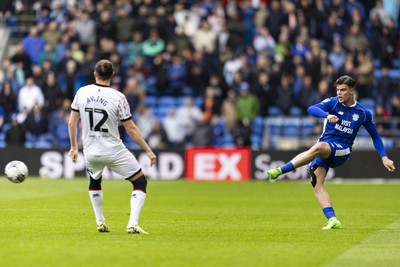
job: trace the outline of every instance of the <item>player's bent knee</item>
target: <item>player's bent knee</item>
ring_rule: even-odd
[[[101,177],[98,179],[94,179],[90,176],[89,175],[90,179],[89,190],[99,190],[103,189],[101,187],[101,183],[102,177]]]
[[[135,180],[130,182],[134,185],[133,186],[134,190],[139,190],[144,192],[145,193],[146,193],[147,185],[147,180],[144,174],[143,174]]]
[[[314,172],[316,168],[315,167],[311,167],[313,168],[308,169],[308,171],[310,178],[311,184],[313,187],[314,189],[317,183],[317,178]]]

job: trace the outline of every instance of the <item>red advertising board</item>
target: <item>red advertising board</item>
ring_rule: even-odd
[[[246,181],[250,180],[251,166],[251,150],[248,148],[190,148],[186,150],[185,176],[187,180],[202,181]]]

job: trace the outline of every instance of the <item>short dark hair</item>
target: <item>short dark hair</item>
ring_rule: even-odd
[[[348,86],[350,88],[354,89],[356,86],[356,81],[351,77],[347,75],[344,75],[340,77],[335,81],[335,88],[338,85],[344,84]]]
[[[114,73],[113,66],[113,64],[108,60],[103,60],[105,59],[98,61],[95,66],[95,71],[96,73],[98,78],[102,80],[107,80],[111,79]]]

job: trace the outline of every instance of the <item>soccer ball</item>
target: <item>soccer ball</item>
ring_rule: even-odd
[[[27,177],[28,175],[28,168],[24,162],[16,160],[9,162],[6,166],[4,171],[6,176],[11,182],[16,183],[20,183],[24,181]]]

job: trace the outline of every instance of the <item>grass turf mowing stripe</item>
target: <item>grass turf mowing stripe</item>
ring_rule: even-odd
[[[400,262],[400,254],[398,253],[400,250],[400,220],[397,221],[378,231],[364,239],[360,244],[353,247],[335,259],[324,266],[324,267],[339,266],[343,267],[350,266],[361,266],[365,267],[372,266],[370,267],[381,266],[399,266]]]

